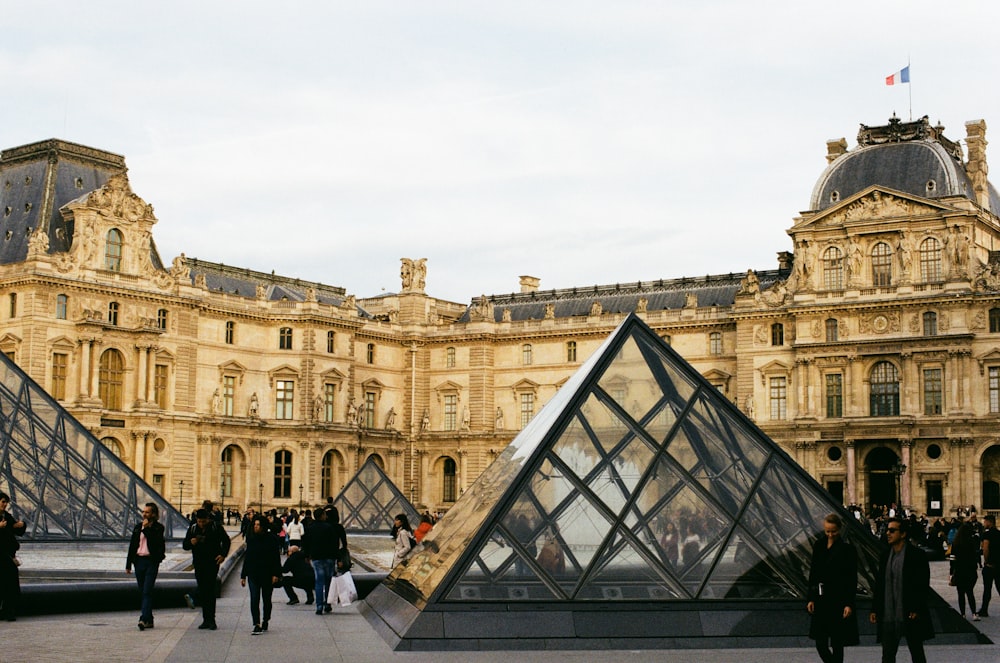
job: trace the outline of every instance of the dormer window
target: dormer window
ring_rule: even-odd
[[[120,272],[122,267],[123,237],[122,233],[116,229],[112,229],[107,232],[105,250],[105,269],[109,271]]]

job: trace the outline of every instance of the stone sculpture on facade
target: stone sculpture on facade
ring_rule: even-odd
[[[384,428],[387,430],[393,429],[396,417],[394,407],[390,407],[390,408],[386,415]]]
[[[259,401],[256,392],[253,392],[250,398],[248,409],[248,417],[253,418],[259,418]]]

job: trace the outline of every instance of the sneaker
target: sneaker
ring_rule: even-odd
[[[313,596],[309,596],[305,602],[305,604],[310,605],[312,605],[314,602],[314,598]]]
[[[145,622],[144,622],[140,620],[138,623],[138,628],[140,631],[144,631],[146,627]]]
[[[326,603],[324,607],[324,612],[328,613],[332,612],[332,606],[330,603]]]
[[[189,594],[184,594],[184,599],[186,604],[189,609],[195,609],[195,603],[193,597]]]
[[[262,629],[261,625],[255,625],[251,633],[251,635],[259,635],[263,633],[263,629]]]
[[[980,617],[977,613],[973,613],[972,617],[972,621],[980,621]]]
[[[297,599],[294,599],[289,601],[285,604],[290,605],[296,605],[300,603],[301,602]]]
[[[268,631],[268,620],[267,622],[266,620],[262,622],[261,627],[264,632]]]
[[[982,618],[988,618],[989,616],[988,612],[986,611],[981,611],[977,614]]]
[[[322,609],[317,609],[315,613],[317,615],[321,616],[324,614]]]

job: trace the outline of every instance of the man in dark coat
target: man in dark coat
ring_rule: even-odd
[[[15,558],[21,544],[14,538],[23,536],[26,530],[26,523],[12,516],[7,510],[10,500],[6,493],[0,492],[0,619],[11,622],[16,620],[16,610],[20,595],[19,576],[18,568]]]
[[[283,573],[288,574],[283,576],[282,583],[289,600],[287,605],[297,605],[299,601],[294,589],[296,587],[304,589],[307,597],[306,604],[311,605],[314,599],[315,574],[312,566],[301,549],[293,544],[289,549],[289,554],[282,568]]]
[[[198,600],[202,606],[203,622],[198,629],[216,630],[216,602],[218,590],[218,573],[220,565],[228,554],[230,547],[230,539],[224,530],[214,523],[210,512],[200,508],[196,513],[196,522],[189,529],[183,542],[183,548],[192,552],[193,563],[198,589]],[[189,596],[184,596],[192,608],[194,603]]]
[[[159,521],[159,507],[153,502],[145,504],[142,520],[134,527],[126,560],[126,573],[131,573],[132,567],[135,566],[135,576],[141,595],[141,612],[138,624],[139,631],[154,627],[152,608],[152,597],[159,566],[165,557],[165,528]]]
[[[928,603],[930,588],[930,570],[926,553],[909,543],[905,524],[899,517],[891,517],[887,523],[886,533],[889,549],[881,556],[878,573],[873,590],[873,601],[870,622],[877,625],[878,639],[882,646],[882,663],[894,663],[901,638],[905,636],[913,663],[927,663],[922,641],[934,638]]]

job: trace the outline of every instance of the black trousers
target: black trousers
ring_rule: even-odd
[[[282,585],[289,600],[297,600],[298,598],[294,590],[295,587],[305,590],[307,601],[313,601],[313,591],[315,584],[315,580],[297,580],[290,576],[285,576],[282,580]]]
[[[13,558],[0,558],[0,619],[8,619],[16,617],[16,613],[20,597],[19,573],[17,565],[13,562]]]
[[[213,562],[209,564],[196,564],[194,568],[198,591],[198,601],[201,606],[203,615],[203,621],[210,624],[215,623],[216,603],[218,592],[218,576],[219,566]]]

